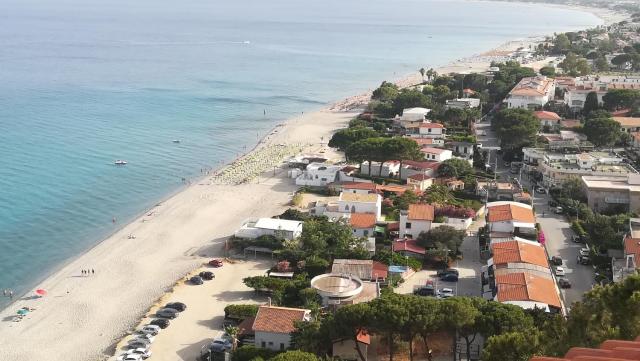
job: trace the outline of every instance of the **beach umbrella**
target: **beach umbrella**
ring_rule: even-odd
[[[17,314],[20,315],[24,315],[28,313],[29,311],[25,309],[21,309],[17,311]]]
[[[38,289],[34,292],[38,295],[41,296],[45,296],[47,293],[47,291],[43,289]]]

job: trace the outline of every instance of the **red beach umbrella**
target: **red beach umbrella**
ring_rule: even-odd
[[[47,293],[47,291],[43,289],[38,289],[34,292],[38,295],[41,296],[45,296]]]

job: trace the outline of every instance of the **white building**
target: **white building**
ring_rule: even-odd
[[[521,232],[529,234],[530,233],[535,234],[535,216],[531,206],[523,203],[508,201],[499,201],[487,203],[487,212],[486,219],[490,232],[509,233],[511,234]]]
[[[349,221],[355,237],[370,237],[374,235],[375,226],[377,221],[375,214],[371,213],[351,213]]]
[[[594,88],[581,85],[579,86],[569,86],[566,90],[564,96],[564,103],[568,106],[573,110],[582,110],[586,101],[587,95],[592,92],[596,92],[598,100],[599,105],[603,105],[603,97],[607,92],[607,87],[603,86]]]
[[[425,160],[432,161],[441,162],[452,158],[452,151],[447,149],[431,147],[425,147],[420,150],[424,154]]]
[[[255,346],[270,349],[276,351],[283,351],[289,348],[291,344],[291,334],[295,329],[295,321],[310,321],[310,310],[304,309],[269,306],[260,306],[252,326],[255,336]]]
[[[370,213],[375,215],[377,219],[381,219],[381,207],[382,197],[378,194],[363,194],[342,192],[337,202],[337,212],[353,214],[354,213]]]
[[[400,162],[394,160],[388,161],[383,163],[382,165],[378,162],[372,162],[371,169],[371,175],[380,175],[384,177],[388,177],[392,174],[398,174],[400,167]],[[369,175],[369,162],[365,160],[361,165],[360,173]],[[382,169],[379,168],[382,167]]]
[[[414,238],[418,237],[420,233],[429,231],[435,218],[435,207],[429,204],[410,204],[408,211],[401,211],[400,216],[400,238]]]
[[[426,138],[446,138],[446,129],[443,124],[437,123],[433,123],[424,123],[419,125],[417,137]]]
[[[478,98],[460,98],[462,99],[446,100],[446,108],[454,108],[463,109],[478,108],[480,105],[480,99]]]
[[[414,107],[416,108],[409,108],[403,109],[403,110],[401,118],[402,121],[424,121],[431,110],[429,109],[418,107]]]
[[[429,176],[422,174],[416,174],[411,176],[407,177],[407,185],[411,187],[416,190],[423,191],[430,187],[433,183],[433,178]]]
[[[547,104],[549,101],[554,99],[555,93],[555,80],[544,76],[538,76],[536,77],[531,77],[523,78],[509,93],[506,100],[509,108],[520,108],[535,109],[540,108]]]
[[[296,177],[295,182],[297,186],[310,186],[323,187],[338,180],[339,173],[343,166],[334,165],[330,165],[322,163],[310,163],[301,174]]]
[[[285,239],[289,240],[297,238],[302,234],[303,222],[299,221],[269,218],[260,218],[258,219],[250,219],[244,222],[240,229],[235,232],[235,237],[241,238],[254,239],[266,235],[273,236],[278,239]]]

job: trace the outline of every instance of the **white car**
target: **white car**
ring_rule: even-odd
[[[159,326],[155,325],[147,325],[143,327],[140,332],[144,334],[149,334],[154,336],[158,334],[160,331],[161,330]]]
[[[440,294],[441,298],[446,298],[453,297],[454,295],[453,290],[450,288],[444,288],[440,290]]]
[[[565,269],[564,271],[563,267],[557,267],[556,266],[555,271],[556,276],[565,276]]]

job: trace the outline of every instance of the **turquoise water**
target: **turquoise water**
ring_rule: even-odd
[[[0,287],[23,292],[66,260],[87,249],[126,222],[182,186],[181,177],[198,177],[202,167],[214,167],[250,147],[273,125],[294,114],[318,108],[327,103],[375,86],[381,81],[488,49],[510,39],[598,25],[599,20],[590,14],[531,5],[482,2],[393,0],[333,0],[317,1],[285,0],[224,2],[213,0],[168,1],[164,0],[64,0],[60,1],[2,0],[0,26]],[[112,165],[117,158],[130,162],[125,168]]]

